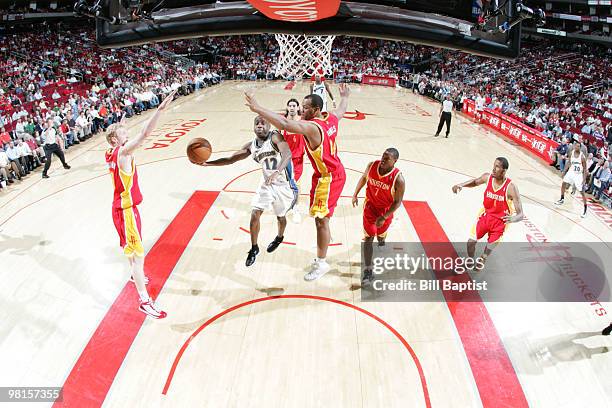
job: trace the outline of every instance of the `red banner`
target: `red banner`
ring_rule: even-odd
[[[548,138],[538,131],[508,116],[485,107],[482,112],[477,113],[474,100],[465,99],[463,103],[463,112],[469,116],[478,120],[482,124],[495,130],[516,142],[528,150],[548,163],[552,162],[551,155],[560,144]]]
[[[271,19],[292,22],[311,22],[334,16],[337,14],[341,0],[247,0],[250,4],[267,17]]]
[[[463,104],[462,112],[463,112],[474,119],[476,115],[475,106],[475,101],[470,99],[464,99]]]
[[[396,85],[396,79],[391,77],[385,77],[370,75],[363,75],[362,78],[362,84],[377,85],[382,86],[395,87]]]

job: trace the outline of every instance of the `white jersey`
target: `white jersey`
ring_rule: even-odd
[[[263,141],[256,137],[252,141],[250,149],[253,160],[261,165],[264,178],[268,177],[277,170],[282,160],[281,153],[272,141],[272,136],[273,132],[269,132],[267,138]],[[285,170],[282,175],[277,176],[274,180],[273,184],[279,185],[282,184],[290,184],[293,179],[293,169],[290,163]]]
[[[312,93],[318,95],[322,98],[323,102],[323,107],[322,112],[327,112],[327,91],[324,83],[322,82],[318,85],[316,82],[313,84],[313,88]]]
[[[296,183],[293,177],[293,165],[290,159],[288,166],[282,173],[275,177],[270,185],[266,185],[262,180],[251,203],[252,207],[263,211],[271,207],[277,216],[284,217],[289,210],[294,206],[297,201],[298,191]],[[272,141],[272,136],[273,132],[269,132],[267,137],[264,141],[256,137],[252,142],[250,148],[251,156],[256,162],[261,164],[262,171],[264,178],[268,177],[277,170],[282,160],[282,155]]]
[[[583,154],[581,151],[576,158],[575,154],[574,156],[574,152],[572,149],[570,156],[570,167],[568,171],[582,176],[583,172],[583,166],[582,162],[583,158]]]
[[[563,179],[563,182],[575,186],[578,191],[582,191],[584,182],[584,170],[582,162],[583,156],[584,158],[582,151],[576,157],[572,149],[570,154],[569,163],[565,164],[570,167],[569,168]]]

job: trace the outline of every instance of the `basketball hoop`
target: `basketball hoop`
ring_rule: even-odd
[[[333,71],[330,59],[331,49],[335,36],[313,36],[281,34],[276,34],[275,37],[280,47],[280,55],[277,64],[276,71],[276,75],[287,79],[292,77],[295,79],[300,79],[305,75],[312,76],[316,73],[323,75],[332,75]]]

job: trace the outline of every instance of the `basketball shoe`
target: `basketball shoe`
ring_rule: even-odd
[[[304,280],[309,281],[313,281],[321,277],[327,273],[331,268],[329,264],[324,260],[315,259],[311,266],[313,269],[304,276]]]
[[[279,245],[283,242],[284,237],[282,237],[276,236],[274,240],[269,244],[267,248],[267,252],[270,253],[277,249]]]
[[[245,265],[248,267],[254,264],[257,256],[259,252],[259,247],[255,244],[249,251],[246,258]]]
[[[140,311],[156,319],[164,319],[167,315],[166,311],[159,310],[153,301],[150,299],[146,301],[141,301],[139,308]]]
[[[366,267],[363,272],[362,283],[362,285],[370,284],[374,279],[373,276],[373,272],[371,267]]]

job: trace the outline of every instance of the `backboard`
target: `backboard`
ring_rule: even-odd
[[[377,1],[303,0],[282,1],[276,0],[225,1],[203,0],[182,0],[167,2],[156,0],[102,0],[100,14],[105,19],[97,18],[97,42],[104,47],[115,47],[142,44],[150,42],[207,36],[222,35],[275,33],[317,35],[343,35],[403,41],[465,51],[473,54],[503,58],[513,58],[519,55],[520,44],[520,24],[504,32],[498,30],[484,29],[481,25],[484,10],[492,0],[399,0]],[[510,0],[505,3],[506,12],[489,21],[489,27],[496,28],[512,18],[515,0]]]

